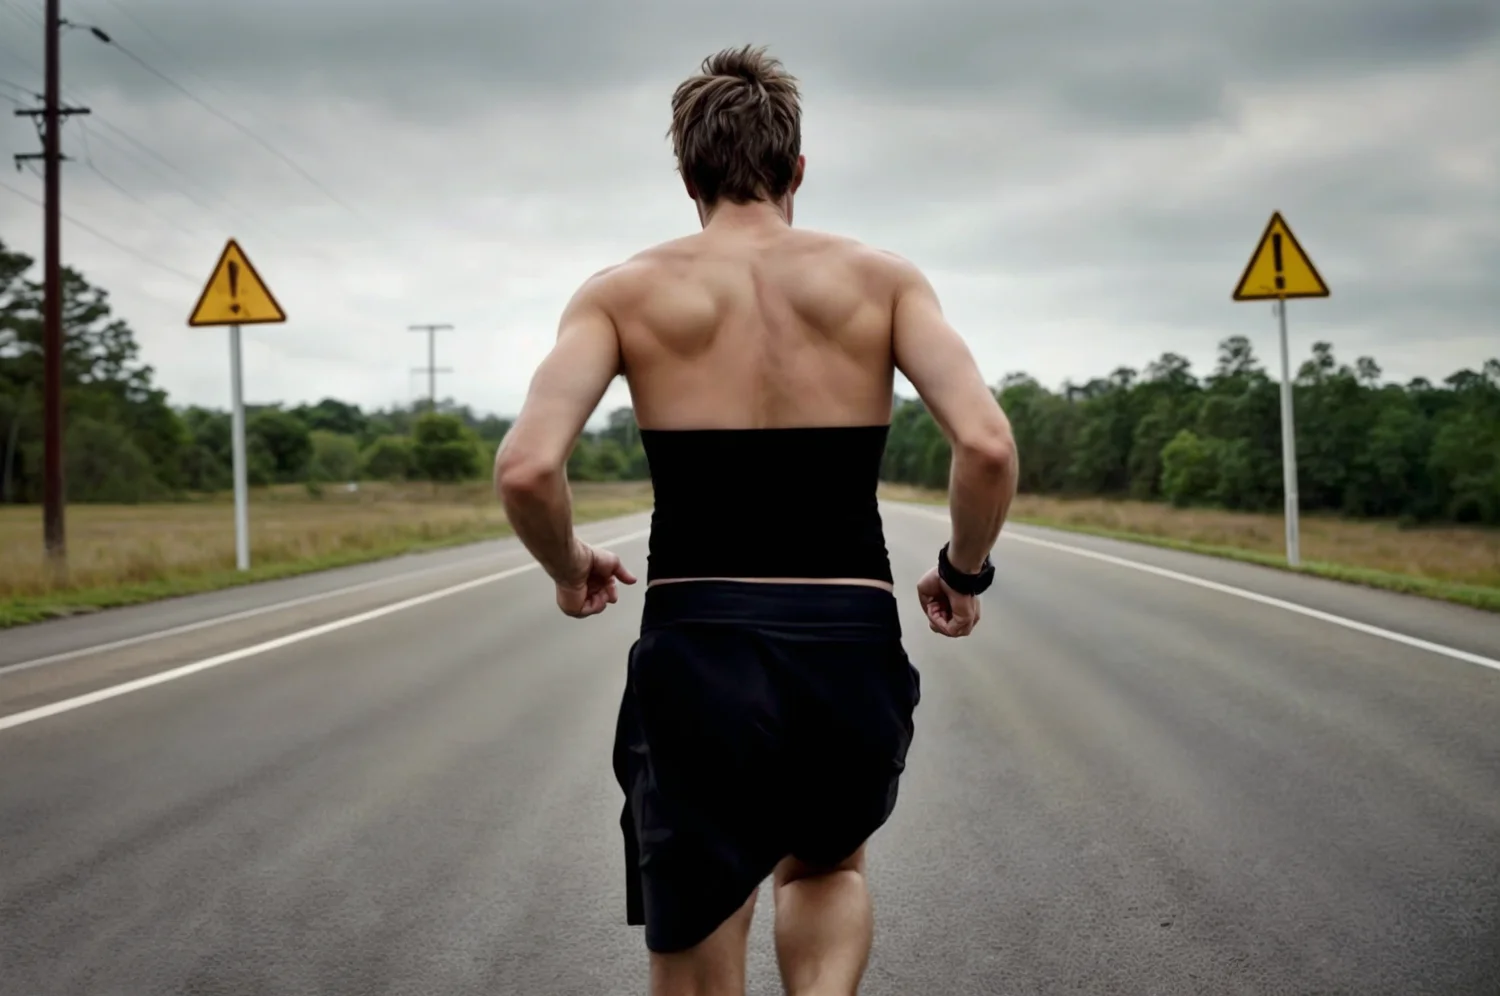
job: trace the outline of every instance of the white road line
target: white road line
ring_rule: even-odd
[[[185,677],[196,673],[282,648],[512,577],[538,568],[539,564],[533,561],[523,565],[384,606],[237,650],[40,707],[0,718],[0,732]],[[603,547],[618,544],[649,536],[648,529],[602,541]]]
[[[7,665],[0,666],[0,676],[19,672],[42,666],[120,649],[223,624],[255,617],[422,577],[430,574],[459,569],[477,562],[478,558],[466,560],[406,573],[292,599],[178,626]]]
[[[1023,543],[1150,574],[1280,609],[1393,642],[1494,670],[1500,671],[1500,660],[1432,642],[1247,590],[1162,568],[1078,547],[1014,533],[1002,533],[1002,539]],[[948,515],[892,503],[891,506],[912,514],[946,523],[951,521]]]
[[[283,601],[152,632],[6,665],[0,665],[0,677],[39,667],[129,647],[220,625],[243,620],[420,578],[433,574],[457,570],[492,558],[488,556],[469,558]],[[517,547],[524,554],[524,548]]]

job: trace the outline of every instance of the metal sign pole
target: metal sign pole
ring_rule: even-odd
[[[1280,328],[1280,344],[1282,375],[1281,392],[1281,412],[1283,452],[1285,511],[1286,555],[1289,566],[1296,567],[1300,565],[1299,508],[1298,481],[1293,403],[1293,387],[1289,366],[1289,353],[1286,310],[1286,300],[1283,296],[1277,303]]]
[[[189,327],[226,326],[230,329],[232,407],[232,439],[237,568],[241,571],[250,569],[246,435],[241,354],[241,324],[285,323],[286,315],[237,242],[231,237],[226,245],[188,320]]]
[[[1278,211],[1274,212],[1232,295],[1235,301],[1274,300],[1279,318],[1282,379],[1280,401],[1282,432],[1285,511],[1286,557],[1289,567],[1300,567],[1299,501],[1294,418],[1294,388],[1290,368],[1286,308],[1287,297],[1317,298],[1330,296],[1329,288]]]
[[[242,571],[249,570],[248,499],[245,430],[245,417],[242,388],[241,331],[239,324],[230,325],[232,400],[232,438],[237,568]]]

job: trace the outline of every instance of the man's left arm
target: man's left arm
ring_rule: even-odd
[[[560,607],[570,615],[593,615],[614,600],[614,579],[635,582],[614,557],[591,549],[577,539],[573,531],[571,495],[566,476],[566,463],[583,429],[622,364],[616,327],[599,300],[599,275],[582,286],[563,311],[556,344],[534,374],[522,409],[498,450],[494,470],[496,489],[516,535],[558,585]]]

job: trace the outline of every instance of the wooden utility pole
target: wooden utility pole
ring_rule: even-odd
[[[64,343],[62,322],[61,209],[61,125],[68,116],[89,113],[87,109],[61,107],[59,44],[61,28],[60,0],[45,0],[45,88],[43,109],[19,109],[16,115],[39,119],[44,152],[16,156],[17,162],[43,159],[45,192],[44,225],[44,311],[43,334],[44,372],[44,534],[48,558],[56,570],[66,569],[65,490],[63,455],[63,377]]]

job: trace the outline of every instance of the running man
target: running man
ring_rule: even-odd
[[[931,629],[950,638],[969,635],[980,619],[979,598],[994,573],[988,559],[1015,493],[1018,464],[1009,424],[924,276],[907,261],[842,237],[792,228],[793,200],[804,179],[798,85],[765,50],[747,48],[715,54],[673,94],[671,137],[685,190],[696,204],[702,231],[647,250],[586,280],[564,310],[555,347],[534,374],[524,406],[496,457],[496,487],[517,534],[555,582],[558,608],[573,617],[595,616],[617,600],[617,583],[637,583],[619,557],[575,538],[565,468],[570,452],[614,376],[626,376],[656,492],[642,627],[630,651],[613,764],[625,798],[621,821],[627,864],[627,923],[644,926],[654,996],[743,994],[747,937],[759,886],[772,878],[778,963],[788,992],[797,996],[855,994],[873,943],[873,910],[865,879],[865,842],[892,814],[920,697],[920,676],[905,654],[875,492],[893,405],[894,369],[908,377],[952,445],[951,536],[916,589]]]

